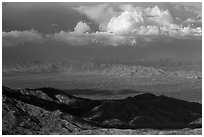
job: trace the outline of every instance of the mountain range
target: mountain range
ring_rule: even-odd
[[[117,129],[121,131],[128,130],[139,130],[150,129],[164,131],[186,129],[200,129],[202,126],[202,106],[200,103],[184,101],[161,95],[159,96],[149,93],[139,93],[132,97],[127,97],[123,99],[106,99],[96,100],[83,98],[67,94],[66,92],[54,88],[22,89],[13,89],[3,86],[2,89],[3,94],[2,103],[3,118],[2,121],[3,134],[73,134],[88,131],[98,131],[102,129],[116,130]]]

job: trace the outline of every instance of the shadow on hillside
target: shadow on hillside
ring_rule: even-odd
[[[80,98],[69,95],[63,91],[51,88],[27,89],[30,92],[34,92],[39,89],[53,100],[48,100],[41,98],[36,95],[23,94],[19,92],[21,91],[11,89],[3,86],[3,94],[7,96],[8,98],[12,98],[32,105],[37,106],[49,111],[54,111],[59,110],[64,113],[70,114],[79,117],[90,116],[94,115],[95,117],[99,112],[101,115],[94,119],[91,119],[90,122],[97,123],[102,127],[107,128],[117,128],[126,129],[145,128],[168,129],[191,128],[201,128],[203,124],[197,123],[190,123],[202,117],[202,105],[198,103],[193,103],[180,100],[164,96],[156,96],[152,94],[148,93],[143,94],[133,97],[129,97],[124,99],[116,100],[93,100]],[[144,122],[142,123],[135,123],[134,127],[126,124],[121,124],[111,125],[111,121],[107,124],[100,123],[112,119],[117,119],[121,121],[126,121],[129,125],[131,119],[129,119],[133,116],[133,121],[136,117],[141,118],[142,121],[135,120],[137,122]],[[67,99],[74,100],[74,103],[68,104],[59,100],[56,96],[61,95]],[[99,109],[95,112],[96,108],[100,108]],[[92,93],[95,90],[91,90]]]

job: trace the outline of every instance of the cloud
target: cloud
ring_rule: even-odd
[[[78,22],[76,26],[72,32],[68,32],[62,31],[53,35],[49,35],[46,37],[50,40],[54,40],[56,42],[61,44],[62,45],[78,46],[89,45],[93,45],[98,46],[96,45],[109,46],[123,46],[121,45],[128,46],[132,46],[136,45],[136,40],[135,36],[130,36],[132,37],[121,36],[113,33],[107,32],[98,32],[89,33],[90,29],[90,28],[87,24],[80,21],[81,22]]]
[[[84,14],[89,18],[99,24],[100,31],[92,32],[90,26],[86,23],[82,21],[78,22],[71,32],[65,31],[56,32],[55,34],[42,34],[34,30],[3,32],[3,46],[7,47],[12,46],[23,45],[29,43],[39,43],[48,42],[55,43],[59,45],[76,46],[85,46],[89,45],[100,46],[136,46],[155,41],[160,41],[170,39],[194,39],[201,38],[202,34],[202,29],[201,27],[185,25],[184,23],[201,22],[201,17],[190,18],[183,22],[179,17],[174,19],[168,10],[163,10],[157,6],[149,7],[135,7],[129,4],[124,4],[119,6],[120,11],[116,12],[109,4],[102,4],[94,6],[81,6],[74,9],[83,14]],[[180,24],[176,24],[175,21],[180,22]]]
[[[122,14],[117,17],[114,17],[109,21],[107,29],[108,32],[111,32],[119,34],[127,34],[132,32],[134,28],[135,29],[138,28],[140,26],[144,23],[144,20],[141,14],[141,13],[126,11],[125,10]]]
[[[138,31],[134,33],[137,33],[139,35],[146,35],[148,36],[151,35],[149,36],[154,35],[159,35],[160,31],[160,28],[156,26],[148,26],[144,27],[146,26],[142,26],[137,30]]]
[[[62,31],[53,35],[50,35],[50,39],[62,45],[79,46],[133,46],[146,45],[143,43],[147,43],[155,41],[165,41],[169,42],[168,38],[185,39],[185,38],[189,39],[189,36],[201,36],[202,32],[202,28],[197,28],[193,29],[189,27],[185,27],[181,28],[180,26],[171,24],[170,26],[165,26],[161,27],[155,26],[141,26],[133,33],[135,34],[120,34],[108,32],[96,32],[88,33],[90,32],[80,33],[68,32]]]
[[[23,45],[27,43],[42,43],[44,40],[43,35],[38,32],[32,29],[31,30],[19,31],[3,32],[2,35],[2,43],[3,43],[2,45],[6,47],[11,47],[21,45]]]
[[[144,11],[144,17],[145,17],[147,22],[151,24],[149,25],[154,24],[162,26],[165,26],[170,25],[173,21],[172,17],[169,12],[168,10],[162,10],[157,6],[155,6],[151,8],[149,7],[150,8],[145,8]]]
[[[80,33],[66,32],[62,31],[49,36],[51,40],[53,40],[58,43],[59,43],[62,45],[79,46],[88,46],[92,45],[97,46],[132,46],[136,45],[136,38],[133,36],[130,37],[122,36],[107,32],[103,32],[87,33]]]
[[[184,27],[174,25],[170,25],[167,29],[167,27],[162,27],[161,30],[161,34],[173,37],[179,39],[179,38],[181,39],[185,39],[185,38],[189,39],[191,38],[189,37],[194,38],[198,36],[200,37],[202,34],[202,29],[199,27],[196,28]]]
[[[85,23],[81,21],[80,22],[79,21],[74,29],[74,33],[82,33],[89,32],[91,30],[89,26],[90,25],[88,25]]]
[[[202,22],[201,24],[202,18],[202,3],[200,2],[174,2],[176,3],[171,3],[170,10],[171,8],[171,11],[174,15],[175,16],[180,18],[181,22],[184,25],[188,25],[188,27],[191,23],[192,26],[202,27]]]
[[[113,17],[118,15],[119,13],[113,10],[113,8],[108,5],[110,4],[98,4],[100,5],[92,6],[81,6],[77,8],[73,8],[81,14],[85,14],[88,18],[94,21],[99,24],[99,30],[103,31],[106,30],[107,26],[107,22]]]
[[[202,31],[201,27],[194,28],[188,27],[183,27],[182,25],[178,25],[173,23],[173,19],[169,11],[160,9],[158,6],[143,8],[138,7],[134,7],[131,5],[125,5],[121,6],[121,9],[124,10],[120,15],[111,19],[108,24],[107,31],[121,35],[143,35],[148,36],[156,35],[161,36],[161,35],[173,37],[197,36],[201,36],[202,35]]]
[[[88,25],[85,23],[81,21],[77,23],[74,29],[74,31],[70,32],[61,31],[58,33],[52,34],[54,35],[47,35],[47,37],[49,40],[53,40],[60,43],[61,44],[67,44],[73,46],[80,46],[88,44],[90,44],[90,41],[88,36],[86,36],[90,34],[88,32],[92,29],[90,29],[89,25]]]
[[[170,41],[167,39],[171,36],[174,36],[174,38],[180,38],[184,39],[185,38],[190,38],[187,36],[195,35],[195,32],[200,32],[197,34],[199,37],[202,32],[201,28],[194,29],[188,28],[190,27],[185,27],[181,30],[180,31],[176,30],[175,26],[171,26],[172,30],[170,32],[168,28],[164,27],[160,28],[156,26],[141,26],[137,33],[138,34],[120,35],[114,33],[106,32],[91,32],[93,33],[86,32],[82,33],[68,32],[63,31],[53,34],[51,34],[43,35],[39,33],[30,35],[24,35],[32,32],[27,31],[23,31],[9,32],[3,32],[3,46],[6,47],[16,46],[20,46],[25,44],[30,45],[29,43],[41,43],[45,44],[50,43],[58,45],[69,46],[137,46],[144,45],[151,42],[158,41]],[[35,33],[37,31],[31,30]],[[163,35],[158,35],[161,34]]]
[[[188,18],[183,22],[186,23],[202,23],[202,18],[201,17],[197,17],[195,18],[191,19],[193,18]]]
[[[78,33],[69,32],[61,31],[61,32],[53,34],[54,35],[49,35],[48,39],[49,38],[52,42],[54,39],[54,42],[56,42],[62,45],[67,44],[65,45],[75,46],[79,46],[88,45],[90,43],[85,34],[87,33],[81,34],[83,33],[79,34],[81,33],[76,34]]]
[[[113,33],[105,32],[95,32],[97,33],[93,33],[91,34],[93,39],[91,40],[94,40],[95,43],[106,46],[106,45],[111,46],[135,46],[137,44],[134,36],[130,37],[123,36],[114,34]]]
[[[143,9],[138,7],[134,8],[133,6],[129,5],[125,5],[121,7],[124,11],[117,17],[113,17],[109,22],[107,31],[116,33],[121,34],[133,33],[139,31],[141,31],[137,29],[145,28],[145,26],[152,26],[151,28],[155,28],[154,26],[166,26],[170,25],[173,21],[172,22],[172,18],[168,10],[162,11],[164,10],[158,9],[160,8],[156,6],[151,8],[147,8]]]

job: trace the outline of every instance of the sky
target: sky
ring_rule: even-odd
[[[3,63],[10,60],[16,60],[31,59],[35,60],[50,59],[58,59],[91,58],[141,58],[148,57],[188,59],[196,59],[201,60],[202,52],[202,3],[197,2],[191,3],[154,3],[147,2],[143,3],[123,3],[119,2],[111,3],[69,3],[21,3],[7,2],[2,4],[2,45]]]

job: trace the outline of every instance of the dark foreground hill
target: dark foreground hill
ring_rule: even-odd
[[[27,89],[16,90],[3,86],[2,91],[3,98],[2,105],[2,128],[3,134],[158,134],[162,131],[166,131],[165,133],[170,134],[169,131],[181,131],[191,134],[201,134],[202,120],[202,105],[198,103],[184,101],[164,96],[156,96],[149,93],[141,94],[123,99],[115,100],[94,100],[81,98],[69,95],[64,92],[63,91],[51,88]],[[189,132],[183,131],[183,129],[189,129]],[[173,134],[177,134],[177,132],[173,132]]]

